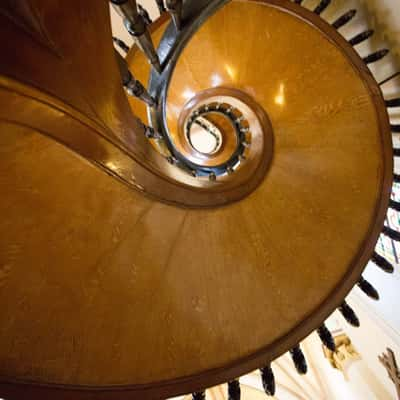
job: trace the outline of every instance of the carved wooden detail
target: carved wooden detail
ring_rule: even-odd
[[[357,351],[354,347],[349,337],[345,334],[341,334],[334,337],[334,340],[336,349],[333,351],[325,347],[323,348],[324,354],[332,366],[333,368],[337,369],[342,372],[345,378],[348,379],[348,375],[347,372],[349,367],[352,363],[361,359],[361,357]]]
[[[394,384],[396,388],[398,399],[400,400],[400,371],[398,367],[395,355],[393,351],[389,348],[388,347],[386,352],[379,356],[379,360],[384,367],[387,371],[389,377]]]

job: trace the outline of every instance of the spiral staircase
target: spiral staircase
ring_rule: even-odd
[[[392,68],[391,54],[357,10],[341,0],[215,0],[157,1],[161,16],[153,22],[147,11],[133,0],[115,0],[111,2],[135,43],[131,46],[111,33],[108,1],[62,2],[42,0],[5,0],[0,6],[1,55],[0,72],[1,175],[0,270],[0,398],[12,399],[162,399],[191,392],[194,399],[206,399],[206,389],[226,381],[229,400],[241,399],[240,377],[257,369],[266,394],[273,397],[276,386],[272,361],[288,351],[298,374],[308,373],[301,341],[315,330],[324,346],[333,351],[336,343],[324,321],[337,309],[348,323],[358,328],[360,320],[345,298],[355,285],[373,301],[382,296],[362,274],[369,260],[382,272],[393,273],[394,267],[375,247],[381,235],[400,242],[400,233],[384,223],[388,208],[400,212],[400,204],[391,197],[391,188],[400,178],[394,171],[394,159],[400,155],[398,111],[400,107],[399,74]]]

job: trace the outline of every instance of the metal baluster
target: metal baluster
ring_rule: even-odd
[[[300,347],[300,345],[296,345],[293,349],[290,350],[290,352],[292,359],[297,371],[299,374],[303,375],[307,373],[307,363],[303,353]]]
[[[169,156],[165,158],[167,159],[167,160],[171,165],[175,165],[178,164],[178,160],[174,157],[173,156]]]
[[[400,148],[395,148],[394,147],[393,152],[394,157],[400,157]]]
[[[355,46],[363,42],[369,38],[374,34],[374,30],[367,30],[357,35],[348,41],[353,46]]]
[[[342,27],[346,24],[353,19],[357,12],[357,10],[353,9],[340,16],[337,20],[335,20],[332,24],[332,26],[337,29],[341,28]]]
[[[361,276],[359,281],[357,284],[360,289],[369,297],[375,300],[379,300],[379,294],[377,290],[366,280]]]
[[[129,49],[129,47],[125,42],[118,38],[113,36],[113,42],[126,53],[128,53]]]
[[[265,393],[269,396],[274,396],[276,389],[275,379],[273,371],[270,364],[265,367],[260,369],[262,383]]]
[[[153,22],[147,10],[139,4],[138,5],[138,9],[139,13],[143,18],[146,25],[150,25]]]
[[[389,50],[387,49],[381,49],[363,58],[363,60],[366,64],[370,64],[378,61],[385,57],[389,52]]]
[[[136,80],[129,70],[128,64],[124,58],[115,50],[115,53],[120,71],[122,80],[122,83],[126,90],[129,95],[136,97],[143,101],[151,107],[155,106],[155,101],[150,95],[141,83],[140,81]]]
[[[230,382],[228,382],[228,400],[240,400],[241,396],[241,393],[240,384],[239,380],[234,380]]]
[[[400,175],[396,174],[394,174],[394,182],[396,183],[400,183]]]
[[[143,16],[139,14],[136,4],[136,0],[110,0],[118,12],[124,20],[124,24],[129,33],[134,37],[138,46],[144,53],[154,68],[159,72],[161,72],[161,67],[159,58],[153,44],[151,37],[144,20]]]
[[[359,327],[360,323],[358,318],[354,311],[348,304],[345,300],[339,308],[339,310],[347,322],[351,325],[355,327]]]
[[[182,6],[182,0],[166,0],[166,8],[171,14],[172,18],[177,30],[181,30]]]
[[[395,241],[400,241],[400,233],[386,226],[384,226],[382,232],[385,235],[391,239]]]
[[[394,268],[392,264],[383,257],[376,252],[374,252],[372,257],[371,260],[373,263],[385,272],[388,273],[392,273],[394,272]]]
[[[226,169],[227,174],[231,175],[232,174],[234,173],[234,168],[231,166],[227,166]]]
[[[389,204],[389,208],[390,208],[398,212],[400,212],[400,203],[395,201],[391,199],[390,198]]]
[[[205,391],[201,391],[203,392],[196,392],[192,393],[192,400],[204,400],[206,399],[206,395]]]
[[[400,133],[400,125],[397,125],[391,124],[391,129],[393,133]]]
[[[388,100],[385,101],[386,107],[391,108],[396,107],[400,107],[400,98],[397,98]]]
[[[156,132],[155,132],[154,128],[144,125],[145,131],[144,133],[147,138],[150,139],[163,139],[162,135],[160,133]]]
[[[314,13],[318,15],[319,15],[330,5],[331,1],[332,0],[321,0],[318,6],[314,9]]]
[[[161,14],[166,11],[166,8],[165,8],[163,0],[155,0],[160,13]]]
[[[323,344],[330,350],[334,352],[336,349],[336,347],[334,339],[331,333],[324,323],[317,331],[318,334]]]

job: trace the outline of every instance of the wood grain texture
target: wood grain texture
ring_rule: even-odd
[[[356,282],[371,255],[384,218],[389,197],[392,169],[390,131],[382,97],[370,74],[349,45],[316,16],[286,1],[232,1],[206,22],[189,43],[175,69],[168,98],[169,124],[171,131],[180,115],[173,110],[186,104],[181,92],[188,88],[196,92],[210,87],[213,73],[221,76],[223,86],[235,86],[252,96],[266,110],[272,122],[277,150],[270,171],[258,189],[240,202],[213,209],[190,209],[166,205],[129,189],[75,153],[41,133],[42,125],[33,125],[35,111],[42,110],[31,105],[15,119],[2,113],[0,129],[1,175],[0,274],[0,395],[10,399],[107,399],[128,398],[153,399],[201,389],[227,380],[264,365],[296,344],[324,321]],[[96,116],[82,106],[80,112],[99,125]],[[51,124],[64,115],[54,114]],[[96,109],[104,122],[102,111],[101,105]]]
[[[18,97],[18,106],[16,110],[6,102],[2,112],[7,114],[6,120],[24,120],[27,125],[44,132],[102,168],[130,187],[149,197],[171,204],[190,207],[206,207],[224,204],[240,198],[234,190],[223,193],[218,184],[210,188],[187,174],[171,166],[164,157],[154,151],[145,136],[142,124],[130,110],[128,101],[122,87],[112,43],[107,1],[70,2],[67,8],[63,2],[42,0],[31,0],[34,16],[46,34],[45,39],[32,29],[32,23],[21,17],[21,9],[11,2],[2,6],[0,16],[0,32],[2,37],[11,39],[2,41],[1,48],[3,61],[0,70],[3,90],[16,93],[12,97]],[[69,134],[72,120],[79,125],[80,133]],[[49,129],[54,124],[58,127]],[[15,12],[15,18],[10,17]]]

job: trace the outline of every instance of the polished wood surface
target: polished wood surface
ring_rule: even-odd
[[[107,0],[100,2],[93,0],[66,7],[54,2],[43,0],[31,0],[28,4],[23,0],[3,2],[0,6],[1,37],[11,39],[2,41],[1,85],[3,90],[15,98],[13,108],[7,101],[2,111],[8,120],[21,122],[40,131],[65,145],[132,188],[151,198],[171,204],[190,207],[207,207],[226,204],[244,197],[248,191],[235,188],[229,191],[222,191],[218,185],[211,185],[200,181],[170,165],[167,160],[152,148],[144,134],[143,124],[131,113],[126,95],[123,90],[112,43]],[[39,110],[30,114],[24,110]]]
[[[392,169],[390,131],[381,95],[368,70],[346,42],[335,31],[313,15],[287,1],[253,2],[231,1],[204,24],[185,49],[174,71],[168,97],[168,124],[173,133],[190,91],[196,93],[214,86],[231,86],[248,94],[264,108],[272,122],[276,150],[271,167],[258,189],[241,201],[214,209],[192,209],[164,204],[114,179],[95,166],[102,157],[90,141],[91,158],[81,151],[89,128],[98,131],[114,145],[114,135],[126,152],[133,157],[135,174],[143,166],[142,180],[162,189],[163,201],[186,201],[207,195],[207,188],[197,191],[174,182],[167,172],[161,176],[152,154],[147,166],[144,139],[136,139],[137,150],[129,147],[117,125],[131,120],[116,106],[124,103],[122,89],[99,86],[95,68],[82,65],[89,88],[73,84],[76,74],[67,82],[45,80],[51,65],[41,58],[26,71],[17,55],[2,69],[1,160],[0,283],[0,395],[9,398],[75,399],[160,398],[207,387],[254,369],[283,353],[316,328],[341,301],[355,283],[371,255],[386,213]],[[66,121],[77,121],[82,130],[75,152],[62,145],[72,132]],[[61,107],[47,107],[41,96],[58,95]],[[120,172],[118,164],[103,166],[106,171]],[[95,96],[95,88],[101,92],[95,103],[84,101]],[[63,31],[58,17],[50,26]],[[119,100],[107,98],[102,91],[115,93]],[[79,111],[67,113],[67,102]],[[89,10],[83,7],[79,15],[84,18]],[[117,67],[111,63],[105,78]],[[14,117],[11,105],[19,106]],[[140,73],[133,63],[132,72]]]

